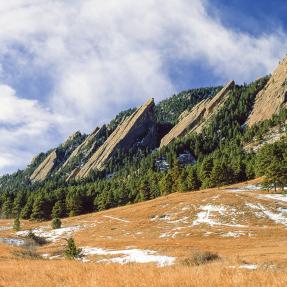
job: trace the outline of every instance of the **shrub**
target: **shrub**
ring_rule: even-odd
[[[189,257],[184,259],[182,263],[187,266],[197,266],[202,265],[208,263],[212,261],[219,260],[220,258],[218,254],[209,252],[207,251],[196,251]]]
[[[65,239],[67,243],[66,247],[64,251],[64,254],[65,258],[69,259],[73,259],[81,257],[81,249],[76,247],[76,246],[75,242],[73,238],[68,238],[70,239]]]
[[[61,228],[61,226],[62,224],[60,219],[58,218],[54,218],[52,221],[51,225],[53,229],[57,229]]]
[[[27,236],[27,238],[31,240],[37,244],[39,245],[43,245],[47,243],[47,241],[44,237],[40,237],[35,235],[32,230],[30,230]]]
[[[20,222],[19,217],[17,217],[14,219],[14,223],[13,226],[14,230],[19,231],[20,229]]]

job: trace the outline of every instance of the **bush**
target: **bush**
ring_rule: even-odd
[[[61,226],[62,224],[60,219],[58,218],[54,218],[52,221],[51,225],[53,229],[57,229],[61,228]]]
[[[32,230],[30,230],[28,236],[27,234],[27,238],[31,240],[37,244],[39,245],[43,245],[47,243],[46,239],[44,237],[40,237],[35,235]]]
[[[81,257],[81,251],[83,251],[79,248],[77,248],[75,242],[73,238],[68,238],[70,239],[65,239],[67,243],[67,245],[64,251],[64,254],[65,258],[69,259],[73,259]]]
[[[16,217],[14,221],[13,227],[15,231],[19,231],[20,229],[20,222],[19,217]]]
[[[218,254],[209,252],[207,251],[196,251],[198,252],[194,252],[190,257],[184,259],[182,263],[187,266],[197,266],[202,265],[208,263],[212,261],[219,260],[220,258]]]

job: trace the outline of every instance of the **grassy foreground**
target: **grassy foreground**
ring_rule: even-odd
[[[209,264],[197,267],[177,266],[172,267],[158,268],[152,265],[112,265],[84,264],[80,262],[59,260],[60,261],[36,260],[10,260],[0,262],[0,286],[27,287],[77,287],[81,286],[90,287],[117,287],[121,286],[136,287],[168,287],[191,286],[233,287],[264,286],[286,286],[287,282],[287,273],[282,271],[260,270],[255,271],[227,268],[219,263]]]

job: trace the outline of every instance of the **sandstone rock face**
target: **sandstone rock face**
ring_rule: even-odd
[[[150,99],[142,106],[138,109],[130,116],[125,119],[114,131],[107,139],[102,146],[100,146],[88,161],[81,169],[76,176],[77,179],[83,178],[88,176],[91,170],[103,170],[107,162],[117,149],[123,150],[127,150],[131,147],[136,144],[140,144],[144,146],[154,147],[156,143],[156,128],[154,118],[154,103],[153,99]]]
[[[256,123],[264,120],[269,119],[274,115],[272,114],[277,114],[282,107],[287,107],[287,55],[279,64],[273,73],[272,76],[262,91],[257,94],[253,110],[247,122],[248,126],[252,126]]]
[[[74,150],[65,162],[61,168],[62,169],[71,163],[72,160],[81,153],[84,152],[89,152],[86,150],[90,147],[97,136],[101,129],[97,127],[80,145]]]
[[[55,166],[55,165],[57,158],[57,154],[56,150],[53,150],[46,158],[37,168],[30,177],[30,180],[34,182],[39,181],[43,181],[49,174],[53,169]]]
[[[197,104],[191,111],[187,113],[185,112],[181,115],[179,123],[173,127],[169,133],[162,138],[161,142],[160,147],[166,146],[179,136],[182,136],[189,132],[193,131],[199,134],[206,125],[211,117],[216,114],[219,109],[225,102],[228,98],[229,92],[233,89],[235,85],[234,81],[231,81],[225,85],[212,99],[206,99]]]

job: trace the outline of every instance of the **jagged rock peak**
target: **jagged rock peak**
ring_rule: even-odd
[[[228,98],[229,91],[233,89],[235,85],[235,81],[230,81],[212,98],[203,100],[193,107],[191,111],[182,113],[177,124],[173,127],[169,133],[162,138],[160,146],[161,147],[165,146],[172,142],[176,137],[182,136],[191,131],[195,132],[200,133],[211,117],[215,114]]]
[[[85,165],[81,169],[77,174],[76,179],[87,177],[92,170],[103,170],[107,162],[113,154],[117,149],[123,150],[127,150],[139,141],[145,146],[155,147],[156,141],[156,131],[154,117],[154,99],[149,99],[146,103],[139,108],[130,116],[125,119],[114,131],[108,138],[101,147],[96,150],[96,151]]]
[[[65,162],[61,168],[61,170],[66,167],[69,163],[83,151],[90,146],[95,139],[96,137],[101,131],[103,127],[101,128],[97,127],[90,135],[88,135],[86,139],[74,150]]]
[[[68,144],[72,141],[78,138],[79,137],[83,136],[82,135],[80,131],[77,131],[75,132],[69,136],[66,140],[62,145],[63,146],[67,145]]]
[[[287,107],[287,54],[285,57],[279,64],[273,73],[271,77],[264,88],[257,94],[254,106],[252,111],[247,122],[248,126],[252,126],[257,122],[272,118],[273,115],[278,113],[282,107]]]
[[[55,165],[57,158],[57,154],[56,150],[52,150],[50,153],[42,163],[38,166],[30,177],[30,180],[34,182],[38,181],[42,181],[46,179],[49,174],[53,169],[55,166]]]

